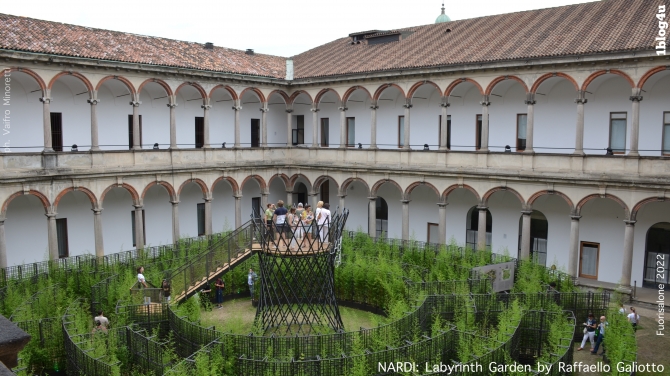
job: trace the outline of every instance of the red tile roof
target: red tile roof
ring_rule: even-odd
[[[296,79],[313,77],[360,73],[379,71],[531,59],[630,51],[653,50],[659,30],[658,21],[655,17],[659,5],[665,4],[670,12],[670,0],[606,0],[597,2],[483,17],[408,28],[399,30],[404,35],[400,41],[373,45],[364,43],[351,45],[351,38],[342,38],[294,56],[294,75]]]
[[[283,57],[260,54],[248,55],[244,51],[220,47],[210,50],[204,49],[204,43],[195,43],[85,27],[10,15],[0,14],[0,49],[15,50],[125,62],[184,68],[278,78],[285,78],[286,64]]]

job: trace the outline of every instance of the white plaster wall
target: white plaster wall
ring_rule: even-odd
[[[637,214],[637,221],[635,225],[633,262],[632,269],[631,284],[637,280],[637,286],[641,286],[643,281],[643,274],[645,263],[646,238],[649,228],[655,224],[661,222],[670,222],[670,202],[667,201],[663,202],[654,202],[644,205]]]
[[[329,203],[331,207],[331,211],[335,209],[339,204],[339,197],[337,196],[338,192],[338,185],[333,180],[329,179],[327,181],[321,184],[329,184],[329,193],[328,197],[322,197],[319,189],[319,195],[318,193],[319,200],[325,203]],[[346,204],[346,198],[345,201]],[[313,209],[316,210],[316,208]]]
[[[210,101],[211,108],[209,113],[210,143],[213,148],[221,148],[224,141],[227,147],[231,147],[234,143],[234,126],[235,112],[232,108],[234,103],[228,92],[222,89],[217,89],[212,94]]]
[[[396,186],[390,183],[385,183],[377,190],[377,196],[384,198],[388,206],[388,229],[387,238],[402,238],[402,205],[400,201],[402,193],[398,189]],[[410,225],[410,233],[412,228]]]
[[[179,216],[181,237],[198,237],[197,209],[197,204],[204,203],[202,189],[195,183],[188,183],[181,191],[179,199]]]
[[[285,205],[287,202],[287,195],[285,186],[281,178],[276,178],[269,184],[269,189],[268,202],[276,204],[280,200],[284,201]],[[253,197],[258,197],[257,195]]]
[[[613,283],[618,283],[621,277],[622,267],[624,234],[625,228],[624,219],[624,209],[612,200],[597,198],[585,204],[581,211],[580,228],[580,241],[585,241],[599,243],[600,247],[598,271],[598,280]]]
[[[268,146],[273,147],[285,147],[288,139],[287,136],[287,121],[286,104],[282,102],[282,103],[268,103],[267,124]],[[247,141],[241,141],[250,143],[250,118],[261,119],[261,112],[256,108],[260,108],[260,104],[249,104],[246,106],[252,106],[254,113],[249,113],[245,118],[246,124]]]
[[[44,141],[43,134],[42,103],[38,100],[42,96],[42,92],[33,78],[24,73],[18,72],[11,72],[10,79],[10,106],[3,106],[3,111],[10,110],[10,129],[4,128],[5,124],[3,122],[3,129],[7,129],[10,133],[9,134],[1,133],[0,141],[1,151],[6,152],[5,147],[9,147],[9,152],[38,152],[43,150]]]
[[[355,117],[355,147],[358,147],[358,143],[362,144],[363,148],[369,147],[371,139],[371,117],[370,102],[367,96],[359,95],[354,95],[347,103],[346,117]]]
[[[67,218],[69,256],[74,256],[86,254],[95,254],[95,238],[93,222],[93,215],[90,199],[82,192],[68,192],[60,201],[57,208],[57,218]]]
[[[547,246],[547,266],[554,264],[560,269],[567,272],[568,268],[570,229],[571,222],[570,215],[570,209],[567,203],[561,197],[553,195],[543,195],[536,200],[533,205],[533,209],[541,212],[546,218],[548,223]]]
[[[452,237],[458,245],[465,245],[466,238],[467,214],[470,208],[478,204],[477,200],[473,193],[465,189],[459,188],[450,193],[447,199],[448,204],[446,208],[446,231],[447,235],[446,239],[447,243],[451,242]]]
[[[574,100],[577,96],[574,86],[566,79],[562,79],[551,85],[546,83],[540,86],[535,97],[536,103],[534,107],[534,149],[536,153],[570,153],[574,152],[576,128],[577,108]]]
[[[340,146],[340,112],[338,109],[337,100],[328,96],[328,93],[318,106],[320,110],[318,113],[319,120],[318,127],[319,136],[318,140],[319,146],[321,142],[321,118],[329,118],[329,147],[336,148]]]
[[[132,199],[129,192],[122,188],[113,188],[106,194],[102,203],[103,210],[102,214],[103,240],[104,248],[106,254],[129,250],[133,248],[132,228],[132,219],[131,212],[135,209],[132,205]]]
[[[379,148],[384,149],[398,149],[398,116],[404,116],[404,110],[405,98],[397,89],[389,88],[381,95],[378,101],[377,118],[377,143]],[[411,129],[412,118],[410,114],[410,133]],[[413,142],[411,134],[410,136],[410,142]]]
[[[73,92],[72,88],[62,82],[62,80],[59,80],[54,83],[51,93],[52,100],[50,106],[50,111],[56,113],[62,113],[63,151],[70,151],[72,145],[77,143],[79,151],[85,151],[90,149],[91,139],[91,118],[90,105],[86,100],[90,97],[87,90],[82,83],[79,92]],[[75,91],[79,88],[77,84]],[[86,92],[83,94],[79,93]]]
[[[195,148],[195,118],[204,116],[204,111],[201,107],[203,104],[200,93],[194,88],[189,86],[185,86],[176,94],[176,102],[178,105],[175,109],[176,132],[178,148]],[[149,140],[148,135],[143,135],[143,143],[147,144]]]
[[[262,197],[260,187],[256,181],[252,179],[248,180],[242,188],[241,211],[241,216],[242,224],[250,220],[250,216],[252,212],[252,197]],[[284,189],[284,196],[281,200],[286,200],[286,194]],[[234,215],[231,225],[234,227]],[[269,196],[269,202],[275,202],[277,201],[272,201]]]
[[[170,118],[169,114],[170,110],[167,106],[169,101],[163,88],[154,83],[146,85],[143,89],[140,95],[140,100],[142,103],[139,107],[139,113],[142,117],[142,138],[143,148],[147,149],[151,149],[154,143],[158,143],[160,149],[167,149],[170,145]],[[179,112],[181,103],[175,110]]]
[[[114,93],[112,80],[105,82],[98,90],[98,96],[99,102],[96,110],[98,119],[99,135],[99,143],[102,150],[128,150],[128,115],[132,115],[132,107],[128,104],[132,99],[130,95],[118,97],[116,95],[122,95],[122,92]],[[121,85],[117,83],[116,86]]]
[[[493,93],[502,96],[502,98],[491,94],[490,99],[491,104],[489,107],[489,150],[500,152],[505,150],[505,146],[508,145],[512,148],[512,152],[516,150],[517,114],[527,114],[527,105],[523,104],[526,97],[524,88],[520,84],[515,82],[506,90],[500,90],[497,86]]]
[[[491,248],[494,252],[502,254],[505,253],[505,248],[512,257],[518,253],[518,234],[519,218],[522,204],[519,200],[513,193],[505,191],[498,191],[489,198],[488,207],[492,217],[492,233]]]
[[[451,115],[451,128],[452,132],[451,145],[451,150],[461,150],[474,151],[476,143],[476,115],[482,113],[482,107],[479,103],[482,97],[477,88],[473,85],[464,83],[458,86],[468,85],[464,87],[469,87],[465,93],[458,93],[460,97],[450,96],[449,98],[450,106],[447,113]]]
[[[41,261],[49,259],[48,247],[47,220],[43,206],[37,197],[30,195],[23,195],[15,198],[10,202],[7,211],[5,225],[5,233],[7,248],[7,259],[8,265],[16,265],[33,262]]]
[[[646,92],[642,92],[643,100],[640,104],[640,122],[639,145],[640,155],[655,156],[661,155],[662,130],[663,118],[663,112],[670,112],[670,74],[658,81],[653,85],[645,85]],[[669,138],[670,134],[666,134],[665,137]]]
[[[294,112],[292,114],[292,129],[297,129],[297,116],[301,115],[304,116],[304,145],[308,146],[312,146],[313,123],[313,119],[311,110],[311,104],[306,98],[300,97],[293,105]]]
[[[437,203],[439,201],[439,197],[433,189],[425,186],[418,186],[412,191],[410,199],[409,208],[410,238],[420,241],[427,241],[427,235],[428,223],[434,223],[439,225],[439,215]]]
[[[145,216],[145,226],[146,236],[145,243],[149,246],[153,246],[172,243],[172,206],[168,192],[163,186],[155,185],[148,190],[143,200]]]
[[[586,94],[588,101],[584,106],[584,152],[587,154],[597,154],[604,155],[609,143],[610,132],[609,128],[611,112],[627,112],[627,127],[626,148],[630,148],[631,108],[633,107],[629,98],[631,94],[631,86],[621,77],[613,75],[602,82],[597,79],[586,89],[594,94]]]
[[[225,181],[219,181],[214,187],[212,194],[213,198],[212,203],[212,229],[214,233],[228,230],[232,230],[235,226],[235,200],[231,186]],[[245,223],[245,217],[241,218]]]
[[[346,229],[353,231],[359,230],[366,233],[368,232],[369,204],[368,195],[368,190],[362,182],[354,181],[347,189],[347,195],[345,199],[345,208],[349,210],[349,216],[346,225]]]
[[[439,117],[441,113],[441,107],[439,106],[441,98],[441,94],[431,85],[423,85],[415,94],[412,99],[413,106],[410,111],[410,143],[413,148],[422,148],[422,145],[428,144],[431,150],[436,150],[439,146]]]

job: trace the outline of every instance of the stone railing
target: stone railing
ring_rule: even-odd
[[[67,152],[47,154],[37,153],[0,153],[0,170],[5,178],[71,173],[94,174],[101,173],[186,170],[228,167],[250,167],[298,165],[302,167],[378,170],[397,170],[400,166],[403,170],[424,173],[444,172],[471,175],[526,175],[564,178],[591,177],[606,179],[647,180],[663,184],[670,182],[670,157],[637,157],[597,155],[576,156],[571,154],[540,154],[458,151],[445,152],[433,150],[398,150],[345,148],[271,147],[273,148],[142,150],[131,150],[88,152]]]

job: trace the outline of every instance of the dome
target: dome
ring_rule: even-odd
[[[441,9],[441,14],[436,18],[435,23],[442,23],[449,22],[452,20],[445,14],[445,10],[444,5]]]

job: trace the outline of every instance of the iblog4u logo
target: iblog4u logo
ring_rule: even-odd
[[[659,30],[658,35],[655,39],[657,43],[656,44],[656,49],[657,55],[666,55],[666,31],[668,28],[668,22],[665,21],[666,13],[665,15],[666,9],[665,5],[660,5],[658,8],[658,12],[656,17],[659,21]]]

